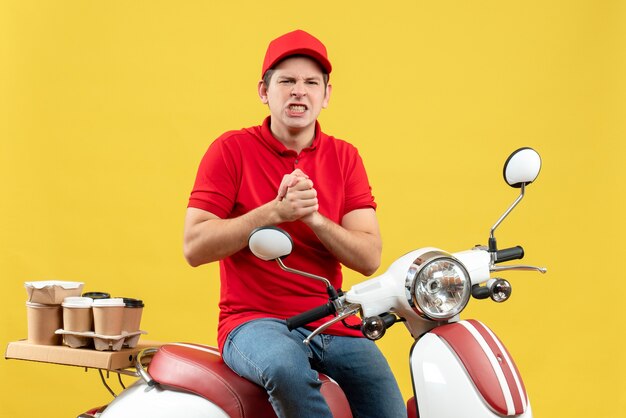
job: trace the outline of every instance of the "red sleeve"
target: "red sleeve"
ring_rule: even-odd
[[[211,212],[221,218],[227,218],[232,211],[234,204],[238,186],[238,177],[237,160],[227,146],[226,141],[228,134],[224,134],[212,143],[201,160],[192,192],[190,196],[188,206]]]
[[[350,153],[346,172],[347,176],[345,195],[345,204],[344,208],[345,214],[357,209],[361,209],[370,207],[376,209],[377,205],[374,199],[363,162],[356,148],[350,145],[348,148]]]

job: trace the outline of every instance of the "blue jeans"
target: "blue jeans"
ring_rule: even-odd
[[[270,401],[279,418],[333,418],[320,390],[321,383],[318,378],[318,371],[336,380],[345,393],[355,418],[406,418],[406,408],[396,381],[384,357],[373,342],[364,338],[343,337],[322,334],[315,337],[307,348],[302,342],[311,332],[301,327],[290,332],[282,320],[267,318],[244,323],[230,333],[223,348],[223,359],[228,366],[241,376],[265,388],[268,392]]]

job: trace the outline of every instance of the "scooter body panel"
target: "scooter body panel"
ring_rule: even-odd
[[[410,364],[415,394],[420,418],[457,418],[463,416],[475,418],[488,418],[508,416],[531,418],[532,412],[525,392],[516,394],[517,388],[507,387],[501,378],[473,374],[467,369],[488,368],[479,362],[478,358],[486,353],[466,353],[463,360],[456,351],[471,350],[463,346],[453,346],[441,336],[437,334],[437,329],[448,327],[448,332],[460,334],[466,332],[464,324],[454,323],[437,328],[422,336],[413,346],[410,357]],[[487,371],[495,376],[497,371]],[[510,398],[516,398],[515,402]]]
[[[139,380],[124,391],[113,401],[109,404],[100,416],[102,418],[170,418],[174,417],[197,418],[230,418],[227,414],[220,408],[206,399],[191,393],[170,389],[163,389],[157,386],[149,387],[143,380]]]

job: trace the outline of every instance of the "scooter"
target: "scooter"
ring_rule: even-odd
[[[312,332],[305,344],[330,326],[353,316],[360,316],[362,335],[372,340],[381,339],[392,325],[401,321],[415,340],[409,356],[414,395],[407,403],[408,418],[511,417],[532,418],[530,402],[520,374],[510,354],[495,334],[484,324],[476,320],[461,320],[460,315],[471,298],[504,302],[510,297],[512,288],[506,279],[491,276],[507,270],[525,270],[545,273],[547,269],[526,265],[498,265],[503,262],[524,258],[522,246],[498,249],[495,230],[524,197],[526,187],[536,179],[542,166],[539,154],[531,148],[521,148],[512,153],[505,162],[503,174],[508,185],[520,189],[520,195],[491,228],[488,244],[452,254],[432,246],[414,250],[397,259],[385,273],[355,285],[347,291],[335,290],[327,279],[287,267],[282,260],[293,250],[293,242],[286,232],[276,227],[260,227],[249,236],[249,248],[259,258],[269,261],[275,260],[281,269],[323,282],[329,297],[328,303],[288,319],[287,326],[294,329],[326,317],[331,318]],[[167,344],[161,347],[145,349],[138,355],[135,367],[138,380],[122,392],[109,405],[86,412],[78,418],[154,417],[221,418],[247,417],[264,418],[275,417],[264,389],[238,376],[226,366],[215,348],[196,344]],[[352,418],[348,402],[340,387],[329,377],[320,374],[321,389],[335,418]]]

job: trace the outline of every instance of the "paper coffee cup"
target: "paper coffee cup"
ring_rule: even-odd
[[[63,308],[63,328],[65,331],[84,332],[93,331],[93,316],[92,309],[93,299],[86,297],[68,297],[64,299],[62,306]]]
[[[61,336],[54,334],[56,330],[62,328],[62,312],[61,305],[49,305],[32,302],[26,302],[27,310],[28,342],[32,344],[49,345],[61,345]]]
[[[92,305],[94,321],[94,330],[96,335],[115,336],[121,335],[124,316],[125,305],[122,298],[111,298],[107,299],[98,299],[94,300]]]
[[[140,326],[142,313],[144,306],[144,304],[142,300],[130,298],[123,298],[125,305],[123,326],[122,327],[122,331],[128,333],[135,332],[140,330]]]

